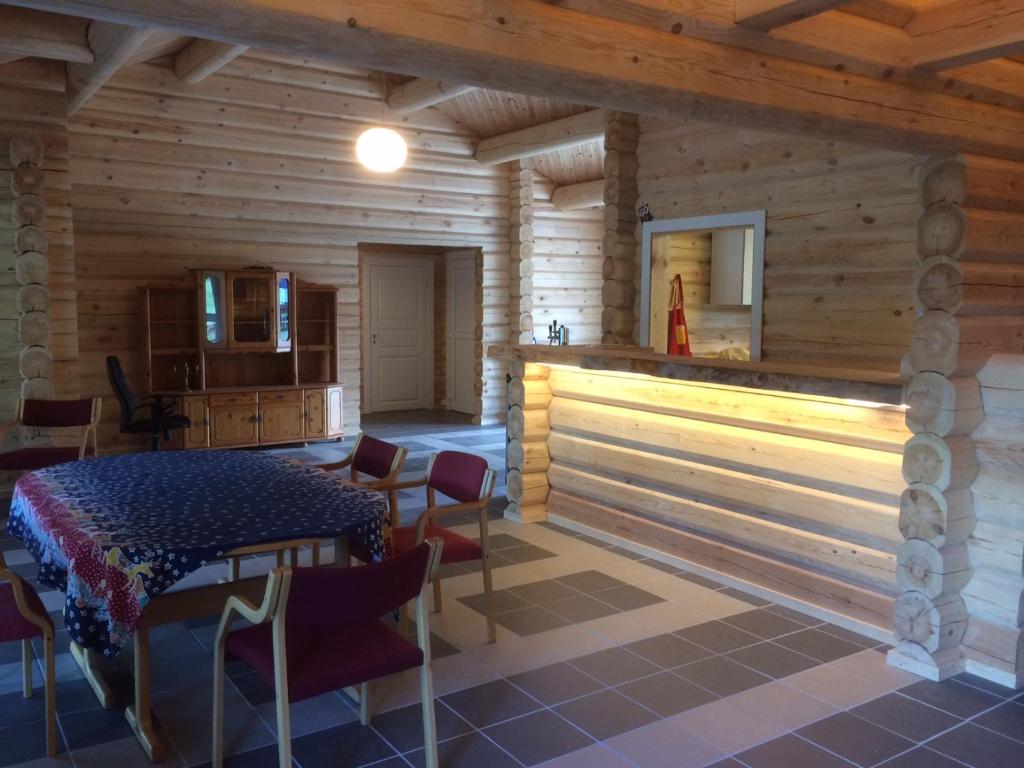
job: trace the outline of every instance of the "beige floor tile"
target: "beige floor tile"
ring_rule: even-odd
[[[499,627],[499,638],[497,644],[477,646],[468,649],[467,653],[476,657],[501,676],[512,675],[611,647],[618,643],[590,627],[598,622],[588,622],[583,624],[573,625],[527,637],[519,637]]]
[[[491,681],[498,676],[495,672],[472,655],[465,653],[461,653],[433,660],[431,667],[435,694],[439,696]],[[419,674],[414,670],[410,674]]]
[[[704,613],[693,608],[688,604],[665,602],[617,614],[590,622],[585,625],[600,633],[619,645],[650,637],[708,621],[709,617]]]
[[[550,761],[540,764],[537,768],[631,768],[632,764],[626,761],[619,755],[600,745],[594,745],[587,748],[573,752]]]
[[[722,759],[725,753],[697,737],[693,732],[681,727],[675,722],[676,718],[669,718],[609,739],[606,744],[608,748],[620,754],[639,768],[701,768]]]
[[[882,686],[887,686],[890,691],[919,681],[924,678],[888,665],[884,655],[873,650],[866,650],[831,662],[838,668],[853,675],[866,677]]]
[[[781,683],[801,691],[842,709],[858,705],[891,691],[890,686],[881,684],[866,677],[857,677],[837,667],[833,663],[820,666],[786,677]]]
[[[420,689],[418,677],[413,677],[408,671],[374,681],[373,701],[374,711],[380,713],[403,707],[420,701]]]
[[[694,592],[680,598],[677,602],[699,611],[707,616],[708,620],[722,618],[751,610],[753,607],[749,604],[714,591],[706,589],[702,592]]]
[[[72,768],[73,765],[71,757],[67,752],[56,755],[54,758],[45,757],[9,766],[9,768]],[[94,762],[91,765],[87,764],[82,766],[82,768],[99,768],[98,764]],[[180,763],[171,762],[170,765],[180,765]]]
[[[808,694],[785,685],[779,681],[759,686],[729,697],[729,700],[745,711],[781,726],[789,730],[795,730],[805,725],[833,714],[838,711],[836,707]]]
[[[690,710],[670,719],[678,727],[683,728],[696,735],[702,740],[725,753],[730,754],[744,750],[785,733],[787,729],[778,724],[757,716],[738,706],[730,697],[709,703]]]
[[[74,761],[76,768],[135,768],[149,763],[148,758],[137,740],[133,736],[81,749],[74,750]],[[186,765],[184,759],[173,750],[169,750],[168,759],[160,765],[169,768],[178,768]],[[52,764],[40,760],[29,764],[34,768],[48,768]],[[61,764],[53,761],[53,767]],[[209,760],[209,753],[204,759]],[[65,765],[71,765],[69,760]]]

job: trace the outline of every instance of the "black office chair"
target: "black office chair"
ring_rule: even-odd
[[[190,428],[192,420],[181,414],[174,414],[170,404],[152,396],[137,400],[126,380],[119,358],[115,356],[108,356],[106,360],[109,382],[120,406],[120,432],[130,434],[150,434],[152,450],[160,451],[160,439],[170,440],[170,430]],[[146,408],[151,411],[148,419],[135,417],[136,411]]]

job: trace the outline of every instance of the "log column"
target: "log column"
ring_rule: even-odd
[[[633,344],[635,318],[636,241],[637,165],[636,152],[639,134],[636,115],[609,111],[605,137],[605,162],[604,215],[605,223],[603,243],[602,344]]]
[[[48,243],[45,232],[45,198],[42,145],[35,138],[17,137],[9,142],[9,156],[12,168],[11,189],[13,196],[12,214],[15,227],[15,279],[19,286],[17,294],[19,354],[20,394],[22,398],[52,399],[54,395],[53,378],[53,358],[50,350],[51,338]],[[49,436],[24,434],[22,439],[48,443]]]
[[[906,541],[897,550],[897,581],[901,591],[894,608],[895,647],[889,654],[890,663],[936,680],[965,670],[971,656],[967,630],[975,611],[971,585],[977,578],[972,535],[976,525],[972,487],[979,473],[978,451],[972,434],[986,418],[977,374],[994,353],[1020,350],[1024,344],[1024,279],[1021,274],[1021,245],[1024,234],[1024,195],[1016,190],[1014,181],[1024,170],[1014,164],[958,156],[933,158],[922,169],[921,190],[923,210],[919,223],[917,245],[921,260],[914,277],[913,293],[916,312],[910,351],[905,359],[907,424],[914,434],[904,448],[903,474],[908,486],[901,499],[900,529]]]
[[[509,320],[511,344],[532,344],[534,334],[533,301],[533,272],[534,234],[533,178],[532,171],[523,167],[518,161],[513,166],[510,176],[510,295]]]
[[[509,502],[505,516],[523,523],[547,520],[546,504],[549,488],[547,473],[549,458],[547,440],[549,432],[548,407],[552,397],[548,381],[548,369],[543,366],[529,363],[513,358],[509,365],[507,432],[507,495]]]

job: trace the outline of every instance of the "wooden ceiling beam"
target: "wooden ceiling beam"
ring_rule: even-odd
[[[598,180],[558,186],[554,189],[551,195],[551,202],[555,209],[560,211],[585,209],[604,206],[604,191],[605,183],[603,179]]]
[[[456,97],[476,90],[476,86],[460,85],[423,78],[418,78],[398,86],[391,90],[387,97],[387,104],[389,108],[400,114],[405,114],[436,105]]]
[[[248,46],[203,39],[195,39],[174,56],[174,70],[179,79],[189,83],[196,83],[203,80],[248,50]]]
[[[861,142],[908,151],[962,151],[1010,159],[1024,159],[1024,148],[1019,139],[1024,112],[895,82],[805,64],[767,54],[756,56],[732,46],[666,33],[638,25],[638,19],[623,23],[532,0],[499,0],[469,5],[459,0],[380,0],[372,4],[343,0],[330,3],[304,3],[294,0],[37,0],[14,0],[14,4],[102,18],[111,21],[171,29],[187,34],[354,65],[652,115],[746,125]],[[778,30],[783,32],[831,14],[825,14]]]
[[[116,71],[130,58],[132,54],[151,32],[149,28],[127,26],[101,21],[94,21],[89,24],[87,36],[94,58],[92,64],[71,63],[67,64],[67,93],[68,115],[74,115]]]
[[[593,110],[502,135],[481,140],[476,146],[475,159],[482,164],[492,165],[526,158],[587,143],[604,139],[607,117],[604,110]]]
[[[840,6],[848,0],[735,0],[735,22],[740,25],[766,31],[802,20]]]
[[[3,56],[16,58],[35,57],[82,63],[93,62],[93,54],[88,44],[87,35],[88,20],[30,9],[1,5],[0,10],[0,50]]]
[[[1024,52],[1024,0],[954,0],[950,2],[924,7],[911,19],[906,28],[911,37],[915,64],[933,70],[942,70],[969,65],[995,58],[1014,55]]]

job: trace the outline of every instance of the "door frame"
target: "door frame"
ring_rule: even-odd
[[[360,336],[362,348],[361,361],[363,391],[360,398],[360,412],[366,414],[374,413],[372,395],[374,391],[374,374],[371,362],[372,349],[370,323],[370,268],[377,266],[401,268],[424,267],[427,274],[427,310],[429,326],[427,335],[424,369],[426,388],[425,397],[426,405],[421,407],[428,409],[432,407],[434,402],[434,356],[435,322],[433,257],[423,256],[373,253],[360,255]]]
[[[477,266],[477,249],[466,249],[452,250],[445,254],[445,339],[446,349],[445,362],[446,370],[445,383],[446,387],[445,400],[446,410],[453,411],[453,407],[455,383],[455,377],[453,373],[455,358],[452,348],[453,309],[455,305],[454,291],[455,287],[450,275],[456,262],[467,262],[473,271],[475,282]],[[474,313],[474,338],[477,327],[482,323],[482,309],[478,304],[474,295],[473,299]],[[467,413],[464,411],[455,411],[459,413]],[[474,393],[474,399],[479,398]],[[474,373],[474,386],[476,377]]]

